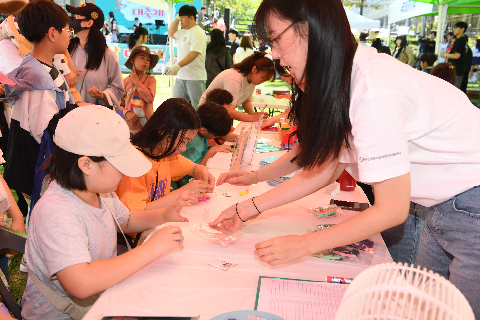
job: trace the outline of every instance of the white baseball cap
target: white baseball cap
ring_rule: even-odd
[[[103,106],[93,105],[87,105],[75,108],[60,119],[56,128],[54,137],[54,141],[57,146],[67,151],[78,155],[104,157],[117,169],[126,176],[137,177],[144,175],[151,169],[152,165],[150,161],[130,143],[130,131],[125,121],[115,112]]]

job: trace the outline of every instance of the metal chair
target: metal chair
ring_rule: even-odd
[[[0,249],[7,249],[15,251],[19,253],[23,254],[25,250],[25,246],[27,238],[23,236],[16,234],[6,227],[0,226]],[[2,281],[0,281],[0,295],[3,297],[4,303],[8,309],[12,312],[15,318],[21,319],[21,311],[19,307]]]

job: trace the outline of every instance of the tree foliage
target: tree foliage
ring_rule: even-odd
[[[232,10],[231,11],[231,17],[237,21],[236,26],[245,26],[245,29],[247,24],[251,24],[251,22],[262,0],[205,0],[205,5],[213,10],[214,6],[220,12],[222,16],[225,8]],[[244,28],[240,27],[242,31]]]

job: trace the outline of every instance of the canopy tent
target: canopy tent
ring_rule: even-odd
[[[362,30],[363,29],[367,30],[369,29],[380,28],[380,26],[381,22],[378,20],[374,20],[366,18],[356,13],[352,10],[344,6],[344,9],[346,13],[350,26],[353,29],[358,29]]]

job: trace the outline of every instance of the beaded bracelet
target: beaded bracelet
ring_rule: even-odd
[[[253,196],[252,198],[252,202],[256,209],[259,214],[261,214],[261,213],[257,207],[253,199],[255,198]]]
[[[238,212],[238,207],[237,209],[238,204],[237,202],[235,206],[236,210],[236,213],[238,217],[242,222],[246,222],[246,220],[243,220],[240,216]]]

